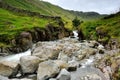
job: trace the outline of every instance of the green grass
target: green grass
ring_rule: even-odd
[[[16,15],[9,11],[5,10],[1,8],[0,9],[0,42],[4,42],[2,43],[0,43],[1,46],[3,46],[3,43],[7,43],[6,44],[17,35],[23,31],[27,31],[33,29],[35,27],[45,28],[45,26],[49,23],[50,23],[56,26],[57,24],[54,20],[41,18],[35,17],[24,16],[20,16]]]
[[[85,22],[78,28],[81,28],[86,38],[90,39],[91,34],[92,35],[92,39],[98,39],[98,36],[96,34],[96,29],[99,29],[104,32],[112,38],[117,38],[119,42],[120,40],[120,13],[115,13],[117,14],[113,14],[115,15],[109,18],[105,19],[104,18],[96,21],[93,21],[89,22],[91,21]],[[106,39],[107,39],[107,35],[106,37],[103,38]]]
[[[47,2],[42,1],[38,0],[4,0],[2,1],[8,4],[17,8],[18,8],[31,11],[33,12],[37,12],[41,14],[53,16],[61,16],[64,22],[68,24],[65,25],[65,27],[71,30],[72,28],[73,30],[72,26],[72,22],[71,22],[76,16],[80,19],[85,20],[93,20],[97,18],[97,19],[101,17],[101,15],[95,15],[97,14],[92,12],[90,13],[85,13],[77,12],[66,10],[60,7]]]
[[[54,20],[42,18],[39,18],[36,16],[33,17],[27,16],[26,12],[25,15],[21,13],[17,12],[14,12],[13,14],[12,10],[10,11],[0,8],[0,46],[7,45],[9,45],[9,41],[11,41],[11,39],[12,39],[17,35],[23,31],[26,31],[31,30],[35,27],[38,27],[43,28],[49,23],[53,24],[54,26],[58,26],[58,23]],[[73,13],[75,12],[71,12],[60,7],[49,3],[47,2],[42,1],[38,0],[2,0],[3,3],[7,3],[4,5],[8,5],[7,4],[16,8],[26,10],[33,12],[35,12],[39,13],[43,15],[52,16],[58,16],[62,17],[62,21],[64,21],[65,25],[66,28],[71,30],[73,29],[72,24],[72,20],[77,16]],[[79,19],[82,19],[81,16],[79,16],[77,15]]]

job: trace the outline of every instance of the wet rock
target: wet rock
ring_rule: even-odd
[[[90,45],[89,46],[93,48],[97,48],[99,45],[99,43],[97,41],[93,40],[94,41],[90,41]]]
[[[7,56],[9,54],[7,53],[0,53],[0,56]]]
[[[87,56],[86,55],[80,54],[77,56],[78,60],[82,60],[83,59]]]
[[[70,74],[66,69],[62,69],[58,76],[57,75],[57,80],[71,80],[71,75]]]
[[[84,77],[81,78],[81,80],[102,80],[102,79],[99,75],[95,74],[91,74],[89,75],[88,75]]]
[[[23,52],[24,51],[32,47],[32,37],[30,33],[28,32],[23,32],[16,38],[15,42],[16,40],[16,42],[12,44],[14,44],[16,43],[16,45],[20,50],[21,48]]]
[[[46,80],[52,77],[54,77],[59,73],[60,69],[53,61],[49,60],[50,61],[46,61],[39,64],[39,67],[37,73],[37,80]]]
[[[0,75],[0,80],[10,80],[8,78]]]
[[[40,62],[42,62],[38,57],[34,56],[24,56],[20,58],[20,63],[22,71],[23,74],[28,73],[32,73],[36,72],[37,69]]]
[[[34,80],[32,79],[24,78],[22,79],[9,79],[12,80]]]
[[[62,60],[66,62],[68,62],[70,59],[71,58],[67,56],[67,54],[62,53],[61,51],[58,56],[58,60]]]
[[[64,44],[64,46],[61,52],[64,54],[65,54],[69,57],[75,56],[74,55],[74,53],[80,49],[79,46],[75,45],[77,44],[71,43],[67,43],[69,44]]]
[[[93,48],[89,48],[88,51],[87,49],[89,57],[91,55],[95,55],[97,51],[97,50]]]
[[[6,61],[2,61],[4,62],[0,62],[0,75],[8,77],[11,77],[16,76],[17,73],[19,68],[19,64],[14,62]]]
[[[82,49],[76,52],[78,53],[76,55],[79,60],[81,60],[85,58],[86,57],[90,57],[88,56],[95,55],[97,51],[98,50],[91,48],[87,47],[84,49]]]
[[[120,59],[117,59],[116,61],[119,66],[120,66]]]
[[[107,66],[103,68],[103,72],[107,80],[110,80],[111,79],[112,71],[110,67],[111,66]]]
[[[100,50],[105,48],[104,47],[104,46],[100,44],[100,45],[96,48]]]
[[[79,65],[79,63],[77,61],[73,60],[68,62],[69,66],[68,67],[68,71],[76,71],[76,70]]]
[[[69,65],[68,64],[66,61],[60,60],[55,60],[54,63],[58,65],[60,69],[64,69],[63,68],[67,69]]]
[[[51,80],[58,80],[54,78],[50,78],[52,79],[48,79]]]
[[[105,53],[103,49],[99,50],[100,55],[101,54],[104,54]]]
[[[108,41],[110,42],[108,43],[111,50],[113,50],[119,48],[120,43],[119,43],[118,39],[114,38],[112,38]]]

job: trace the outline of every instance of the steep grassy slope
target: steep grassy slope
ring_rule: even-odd
[[[11,46],[11,40],[17,36],[19,34],[24,31],[32,30],[34,27],[45,28],[46,25],[48,24],[52,24],[54,26],[59,26],[59,22],[56,18],[57,17],[57,18],[63,21],[64,21],[66,29],[67,28],[72,29],[72,22],[71,22],[75,16],[79,16],[77,17],[82,19],[82,16],[84,15],[76,15],[74,11],[70,12],[71,11],[65,10],[63,9],[58,6],[50,4],[50,3],[38,0],[0,0],[0,47],[5,46]],[[91,18],[95,19],[97,18],[91,17]],[[98,16],[102,16],[100,15],[98,14]],[[59,18],[57,16],[60,16]],[[62,19],[60,18],[61,17],[62,17]],[[93,13],[92,15],[94,15]]]
[[[72,25],[71,21],[77,16],[79,18],[83,20],[92,20],[100,18],[104,16],[105,15],[101,15],[97,13],[93,12],[89,12],[83,13],[85,12],[72,11],[66,10],[58,6],[51,4],[50,3],[38,0],[3,0],[3,2],[15,7],[18,8],[26,10],[29,10],[35,12],[39,12],[40,14],[54,16],[61,16],[65,23],[66,23],[66,27],[72,29]]]
[[[75,18],[73,17],[77,16],[81,18],[85,18],[89,17],[93,18],[96,17],[100,17],[100,14],[99,14],[95,12],[89,12],[83,13],[85,12],[72,11],[66,10],[61,8],[61,7],[51,4],[50,3],[38,0],[4,0],[4,2],[15,7],[28,10],[36,12],[40,12],[42,14],[55,16],[59,16],[66,17],[70,19]],[[94,16],[89,16],[92,15]]]
[[[36,16],[32,17],[28,16],[20,16],[15,14],[10,11],[0,8],[0,46],[4,46],[10,43],[8,42],[15,37],[15,36],[19,34],[23,31],[27,31],[33,29],[35,27],[45,28],[45,27],[48,23],[53,25],[57,25],[57,22],[55,20],[47,18],[48,19],[42,18],[40,18]]]
[[[108,40],[108,41],[113,38],[117,39],[120,43],[120,12],[119,12],[115,14],[112,14],[97,21],[90,22],[86,22],[81,25],[80,27],[82,30],[86,38],[91,39],[89,38],[94,39],[100,39],[101,38],[103,40]]]

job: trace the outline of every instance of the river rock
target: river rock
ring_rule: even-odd
[[[14,62],[6,61],[2,61],[4,62],[0,62],[0,75],[8,77],[15,76],[17,73],[19,68],[19,64]]]
[[[92,55],[95,55],[97,51],[97,50],[93,48],[89,48],[89,46],[87,49],[87,47],[84,49],[82,49],[80,55],[86,55],[84,56],[88,57]]]
[[[22,79],[9,79],[12,80],[34,80],[32,79],[24,78]]]
[[[10,80],[8,78],[0,75],[0,80]]]
[[[32,35],[28,32],[24,32],[26,31],[23,32],[16,38],[15,43],[12,43],[13,45],[16,44],[19,50],[20,48],[23,52],[24,51],[32,47]]]
[[[37,80],[46,80],[55,76],[59,73],[60,69],[53,61],[49,60],[50,61],[46,61],[39,64],[39,67],[37,73]]]
[[[74,43],[69,44],[71,43],[66,44],[68,43],[64,44],[64,46],[61,52],[65,54],[69,57],[75,56],[74,55],[74,53],[80,49],[79,46],[78,46]]]
[[[58,45],[58,47],[56,43],[51,43],[53,42],[49,43],[51,42],[40,42],[38,43],[37,44],[37,48],[36,46],[32,53],[32,55],[33,55],[45,60],[50,59],[57,59],[58,56],[60,51],[61,51],[62,47],[61,49],[61,46]],[[38,45],[39,45],[39,46],[38,47]]]
[[[78,60],[81,60],[85,58],[87,56],[84,54],[78,54],[77,56]]]
[[[67,56],[67,54],[65,54],[62,52],[60,52],[58,56],[58,60],[61,60],[67,62],[70,60],[70,57]]]
[[[55,60],[54,63],[58,65],[60,69],[64,69],[63,68],[67,69],[69,65],[66,61],[60,60]]]
[[[90,47],[95,48],[96,48],[100,45],[99,44],[97,41],[93,40],[94,41],[90,41]]]
[[[88,75],[84,77],[83,77],[79,80],[102,80],[102,79],[99,75],[95,74],[91,74],[89,75]]]
[[[28,73],[34,73],[37,69],[39,64],[42,60],[41,61],[38,57],[34,56],[24,56],[20,58],[20,63],[22,71],[23,74]]]
[[[54,78],[50,78],[52,79],[48,79],[51,80],[58,80]]]
[[[79,65],[79,63],[77,61],[73,60],[68,62],[69,66],[68,67],[68,71],[76,71],[76,70]]]
[[[104,46],[100,44],[100,45],[96,48],[100,50],[105,48],[104,47]]]
[[[57,80],[71,80],[71,75],[70,74],[66,69],[62,69],[58,76],[57,75]]]

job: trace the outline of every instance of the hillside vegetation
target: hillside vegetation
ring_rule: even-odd
[[[0,8],[0,42],[5,42],[5,43],[12,39],[17,35],[21,33],[23,31],[25,31],[33,29],[34,27],[38,27],[43,28],[49,23],[52,22],[50,23],[54,23],[54,21],[50,19],[42,19],[41,17],[41,19],[37,17],[22,16],[20,16],[16,15],[11,12],[4,9]]]
[[[88,39],[95,39],[101,41],[108,41],[108,42],[112,39],[117,39],[120,43],[120,12],[119,12],[115,14],[112,14],[103,18],[99,20],[90,22],[91,21],[87,22],[84,22],[80,27],[80,28],[83,32],[85,37]]]
[[[38,0],[3,0],[3,2],[8,4],[9,5],[13,6],[20,9],[28,10],[33,12],[37,12],[44,15],[53,16],[58,16],[62,17],[62,18],[66,25],[64,26],[67,28],[72,29],[72,25],[71,20],[72,20],[77,16],[79,19],[84,20],[91,20],[98,19],[106,15],[101,15],[95,12],[84,12],[72,11],[66,10],[60,7],[47,2],[42,1]]]
[[[35,38],[34,37],[34,42],[35,40],[36,39],[37,41],[42,40],[46,40],[46,38],[50,39],[51,40],[55,39],[59,37],[64,37],[62,36],[69,35],[65,33],[66,29],[72,30],[73,28],[72,24],[72,20],[77,16],[78,19],[83,20],[95,20],[100,18],[104,16],[105,15],[101,15],[95,12],[89,12],[83,13],[85,12],[72,11],[66,10],[60,7],[47,2],[42,1],[38,0],[0,0],[0,49],[1,51],[5,51],[2,49],[1,48],[6,47],[10,47],[14,45],[20,46],[15,42],[16,37],[21,33],[25,31],[29,31],[32,33],[32,37],[35,36],[37,37]],[[52,39],[50,35],[57,37]],[[38,33],[33,33],[36,32],[36,26],[37,28]],[[58,28],[52,28],[51,30],[51,27],[60,27]],[[38,36],[40,37],[38,38],[37,39],[38,34],[42,34]],[[17,42],[20,44],[23,42]],[[41,39],[41,37],[43,38],[44,36],[44,39]],[[47,25],[50,25],[49,28]],[[47,30],[46,25],[48,28]],[[56,31],[58,32],[53,32]],[[24,39],[23,41],[25,42]],[[42,30],[44,31],[41,31]],[[60,34],[61,33],[63,34]]]
[[[16,36],[18,36],[21,32],[26,31],[34,30],[35,27],[37,27],[41,29],[41,30],[45,28],[49,24],[55,27],[59,27],[60,26],[60,22],[62,21],[60,17],[54,17],[41,14],[37,12],[33,12],[31,11],[35,9],[31,7],[34,7],[34,5],[29,5],[24,2],[24,1],[28,1],[26,0],[6,0],[2,1],[2,0],[0,2],[0,48],[5,47],[10,47],[12,46],[11,41],[12,40],[16,38]],[[26,9],[28,8],[26,7],[25,7],[22,5],[29,6],[28,11],[23,9],[27,8]],[[12,5],[16,5],[16,7],[14,6]],[[21,11],[26,11],[24,12]],[[17,7],[18,6],[20,7]]]

